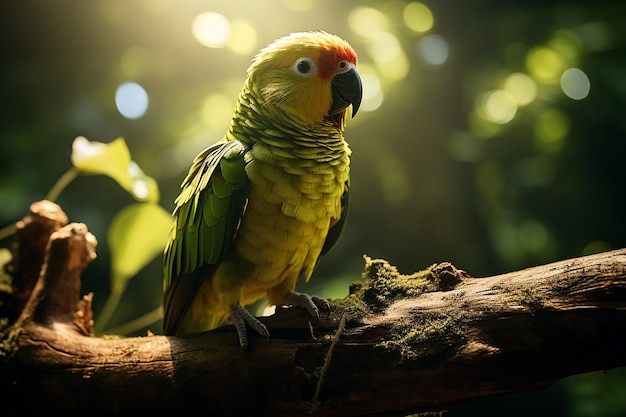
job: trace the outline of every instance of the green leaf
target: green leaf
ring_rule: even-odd
[[[120,183],[123,187],[133,195],[136,200],[152,203],[157,203],[159,200],[159,189],[157,183],[153,178],[146,175],[133,160],[131,161],[128,168],[128,175],[129,183],[125,186]]]
[[[79,136],[73,141],[71,160],[74,166],[81,170],[83,173],[92,174],[101,174],[109,176],[113,178],[122,178],[127,175],[128,168],[131,161],[130,152],[123,138],[118,138],[108,144],[94,141],[89,141],[85,137]]]
[[[149,202],[159,202],[159,191],[156,181],[145,174],[135,162],[131,160],[130,152],[124,139],[120,137],[109,143],[90,141],[81,136],[75,139],[72,146],[71,162],[82,174],[105,175],[114,180],[137,200]]]
[[[149,203],[137,203],[125,207],[117,214],[110,224],[108,232],[108,242],[111,255],[111,284],[112,292],[122,292],[131,278],[157,256],[162,254],[167,240],[169,231],[173,221],[171,215],[157,204]]]

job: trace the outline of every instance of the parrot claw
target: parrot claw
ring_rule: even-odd
[[[305,308],[315,320],[319,320],[321,310],[328,315],[330,312],[330,305],[327,300],[316,296],[311,296],[305,293],[292,292],[287,293],[285,297],[285,303],[297,307]]]
[[[242,351],[247,350],[248,342],[246,326],[247,325],[257,332],[262,336],[269,337],[269,333],[265,325],[256,318],[247,310],[239,304],[235,304],[230,307],[231,319],[238,333],[239,341]]]

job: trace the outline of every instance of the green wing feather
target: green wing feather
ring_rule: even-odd
[[[175,202],[176,206],[173,213],[175,219],[164,254],[164,289],[166,293],[164,304],[164,334],[175,334],[193,299],[203,281],[230,247],[234,238],[246,205],[249,181],[245,171],[245,154],[249,147],[240,141],[221,141],[201,152],[194,161],[189,173],[182,184],[182,190]]]
[[[345,226],[348,215],[349,203],[349,198],[350,178],[345,182],[345,187],[344,192],[341,198],[341,217],[335,224],[330,227],[329,231],[321,251],[320,256],[321,256],[327,253],[332,249],[339,239]]]

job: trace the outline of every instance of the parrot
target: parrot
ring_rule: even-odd
[[[164,334],[177,336],[206,331],[230,323],[235,327],[242,350],[248,347],[247,327],[267,338],[269,333],[265,325],[244,307],[263,298],[271,305],[305,308],[313,318],[319,319],[320,311],[329,312],[330,306],[326,299],[294,291],[300,279],[309,280],[321,256],[327,253],[336,243],[345,225],[349,203],[349,168],[351,151],[343,135],[350,108],[353,118],[359,109],[363,92],[355,50],[342,38],[324,31],[295,32],[279,38],[260,50],[252,59],[228,129],[221,139],[198,154],[181,185],[181,191],[174,203],[173,222],[163,256],[164,279],[163,324]]]

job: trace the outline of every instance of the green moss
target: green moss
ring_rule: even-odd
[[[543,301],[541,297],[535,289],[523,287],[511,292],[511,293],[520,304],[528,308],[532,312],[534,313],[540,310],[544,307]]]
[[[367,279],[365,283],[354,288],[352,293],[364,301],[371,312],[381,312],[395,301],[399,299],[416,297],[423,293],[448,290],[454,287],[466,274],[462,271],[458,270],[448,263],[434,264],[427,268],[409,275],[400,274],[395,266],[390,265],[387,261],[378,259],[374,260],[365,255],[365,267],[363,275]]]
[[[18,323],[10,324],[7,318],[0,318],[0,362],[6,362],[18,351],[18,339],[21,332],[21,325]]]
[[[365,265],[363,275],[364,281],[352,284],[349,296],[339,300],[331,300],[331,311],[339,317],[346,316],[348,322],[362,322],[365,317],[383,312],[396,301],[408,298],[415,298],[425,293],[452,290],[467,274],[448,263],[434,264],[427,268],[409,275],[404,275],[386,261],[365,256]],[[434,355],[450,355],[466,341],[461,323],[463,313],[462,309],[456,309],[439,314],[407,316],[405,320],[394,322],[387,340],[380,342],[377,346],[400,354],[402,360],[410,360],[430,358]]]
[[[459,322],[458,317],[451,315],[444,315],[430,318],[429,318],[420,323],[407,323],[403,325],[397,325],[390,331],[391,339],[378,343],[378,347],[396,351],[400,354],[402,360],[411,360],[431,358],[435,356],[450,354],[465,342],[465,337]]]
[[[400,274],[396,267],[391,265],[386,261],[365,256],[364,281],[352,284],[349,296],[343,299],[331,301],[331,311],[339,316],[346,315],[349,322],[360,322],[369,315],[381,313],[398,300],[417,297],[425,293],[450,290],[467,275],[448,263],[434,264],[423,270],[407,275]],[[379,343],[379,347],[399,352],[403,360],[431,357],[438,354],[448,354],[464,343],[463,332],[459,325],[462,312],[454,310],[444,314],[433,314],[427,317],[417,315],[395,323],[389,333],[389,340]]]
[[[12,276],[10,273],[11,268],[12,254],[8,249],[4,248],[0,248],[0,293],[4,293],[10,296],[13,292],[12,281]]]
[[[544,304],[540,292],[533,288],[529,287],[521,287],[509,288],[505,286],[499,285],[492,288],[501,291],[509,297],[509,302],[528,308],[532,314],[544,308]]]
[[[329,300],[331,307],[331,312],[341,318],[345,314],[348,322],[361,322],[363,318],[371,313],[371,312],[365,302],[360,298],[354,294],[350,294],[350,295],[342,299]]]
[[[12,276],[10,271],[12,256],[10,251],[4,248],[0,248],[0,362],[6,362],[18,350],[17,341],[21,330],[21,326],[15,323],[11,323],[12,320],[7,316],[12,311],[10,302],[13,298]]]
[[[447,411],[428,411],[424,412],[420,412],[418,413],[405,416],[406,417],[443,417],[446,412]]]

